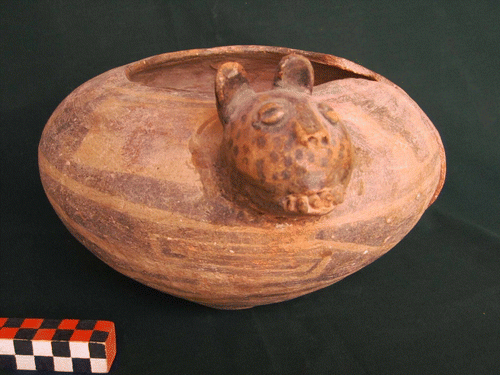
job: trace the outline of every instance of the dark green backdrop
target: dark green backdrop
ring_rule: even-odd
[[[118,374],[500,374],[500,2],[496,1],[229,1],[4,1],[0,3],[1,187],[0,317],[23,317],[109,319],[117,325],[118,355],[111,372]],[[236,44],[278,45],[342,56],[380,73],[399,85],[423,108],[440,132],[449,158],[447,182],[440,198],[425,214],[414,230],[393,250],[373,264],[333,286],[289,302],[241,311],[220,311],[203,307],[151,290],[113,271],[74,240],[57,218],[43,192],[37,172],[37,144],[46,121],[58,104],[78,85],[111,68],[162,52]]]

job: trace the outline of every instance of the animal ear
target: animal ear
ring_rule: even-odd
[[[305,91],[309,93],[312,93],[314,82],[314,71],[311,62],[306,58],[302,56],[293,54],[283,57],[278,66],[274,81],[274,86],[276,87],[287,88],[299,91]]]
[[[227,62],[220,66],[217,72],[215,80],[215,91],[219,116],[223,124],[227,123],[228,119],[228,115],[232,112],[228,108],[231,101],[236,94],[241,91],[249,91],[253,92],[248,83],[246,72],[240,64],[236,62]]]

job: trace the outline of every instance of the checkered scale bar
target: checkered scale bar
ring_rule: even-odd
[[[110,321],[66,319],[60,320],[38,319],[0,318],[0,368],[7,368],[17,370],[41,370],[65,372],[107,373],[110,369],[116,353],[116,340],[114,323]]]

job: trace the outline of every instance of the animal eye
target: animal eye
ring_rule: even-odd
[[[338,123],[340,120],[338,114],[328,105],[324,103],[319,103],[318,105],[318,109],[327,120],[334,125]]]
[[[279,122],[283,118],[285,114],[285,110],[281,104],[277,103],[271,102],[265,104],[259,109],[258,114],[259,119],[263,124],[268,125],[273,125]]]

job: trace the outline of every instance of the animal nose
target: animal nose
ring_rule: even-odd
[[[326,130],[314,112],[303,103],[299,103],[296,107],[296,114],[297,112],[295,127],[295,132],[298,142],[307,147],[317,147],[321,145],[327,145],[329,140],[327,131]]]
[[[295,125],[295,132],[298,142],[304,146],[310,148],[314,148],[328,145],[330,141],[329,135],[325,128],[319,124],[319,126],[311,126],[311,124],[306,123],[298,121]]]

